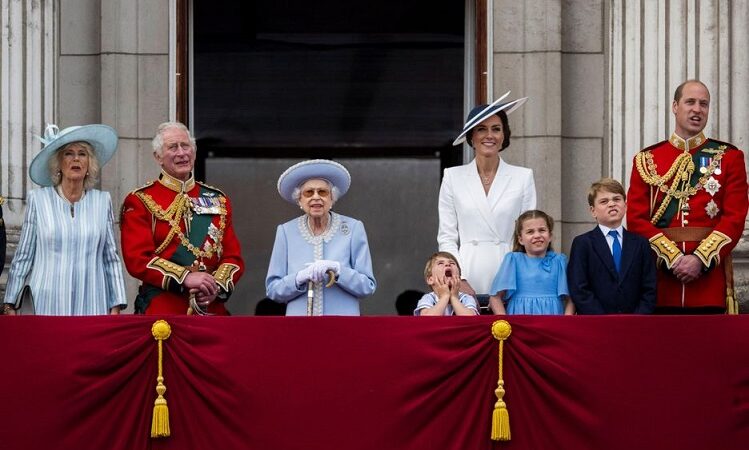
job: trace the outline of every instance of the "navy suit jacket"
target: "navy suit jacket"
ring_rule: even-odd
[[[568,283],[571,298],[575,305],[578,314],[621,314],[626,313],[649,314],[654,311],[656,300],[656,268],[648,240],[624,229],[622,247],[621,272],[616,271],[611,251],[600,228],[596,226],[593,230],[578,236],[573,240],[567,270]]]

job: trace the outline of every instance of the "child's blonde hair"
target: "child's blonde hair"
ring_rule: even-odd
[[[518,218],[515,223],[513,250],[515,252],[525,252],[525,248],[520,244],[519,239],[521,235],[523,223],[528,220],[540,218],[545,220],[550,235],[553,231],[554,221],[552,217],[540,210],[528,210],[521,214]],[[551,242],[550,241],[547,251],[553,251]]]
[[[424,273],[424,279],[427,280],[431,274],[432,269],[433,265],[437,258],[441,257],[454,261],[458,269],[458,277],[461,273],[461,269],[459,264],[455,256],[448,252],[443,251],[439,251],[431,255],[427,262],[425,266]]]

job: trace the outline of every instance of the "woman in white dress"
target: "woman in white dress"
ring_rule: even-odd
[[[55,125],[49,125],[42,140],[44,147],[31,163],[29,170],[30,178],[43,188],[30,191],[18,247],[10,267],[3,308],[6,314],[15,314],[14,307],[26,284],[30,287],[34,303],[35,313],[41,315],[87,315],[118,314],[127,304],[122,268],[113,231],[114,217],[109,193],[94,189],[100,168],[110,160],[117,147],[117,134],[110,126],[98,125],[73,126],[60,131]]]
[[[438,240],[439,250],[449,252],[456,256],[462,269],[461,291],[473,295],[484,295],[489,293],[491,283],[505,255],[512,250],[514,223],[518,216],[524,211],[536,208],[536,193],[532,170],[508,164],[499,154],[509,146],[511,136],[507,115],[523,104],[528,98],[522,98],[502,104],[509,92],[491,104],[477,106],[469,114],[462,131],[453,144],[458,145],[467,142],[474,150],[474,159],[467,164],[445,169],[439,196],[439,223]]]

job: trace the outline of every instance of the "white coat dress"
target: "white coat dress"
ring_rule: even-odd
[[[511,165],[500,159],[499,167],[487,196],[484,190],[474,158],[469,164],[445,169],[439,196],[439,221],[438,240],[439,250],[450,252],[457,258],[462,270],[461,277],[467,280],[478,294],[488,294],[493,280],[505,255],[512,250],[514,227],[515,221],[520,214],[528,210],[536,208],[536,192],[532,169]]]

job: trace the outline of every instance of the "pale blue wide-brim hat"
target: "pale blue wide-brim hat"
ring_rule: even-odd
[[[469,113],[461,133],[453,142],[453,146],[458,145],[464,142],[467,133],[477,125],[493,115],[503,111],[508,115],[521,106],[527,101],[527,97],[520,98],[509,102],[501,103],[510,93],[508,90],[504,95],[499,98],[489,105],[479,105],[472,109]]]
[[[298,200],[293,197],[293,191],[309,179],[325,179],[338,189],[339,198],[343,196],[349,189],[351,182],[351,176],[347,169],[339,163],[333,161],[322,159],[314,159],[300,162],[290,167],[281,174],[278,180],[277,187],[279,194],[287,201],[296,205]]]
[[[49,166],[49,161],[59,149],[70,143],[84,141],[91,145],[94,151],[100,167],[104,166],[112,157],[117,149],[118,137],[116,132],[112,127],[101,124],[95,124],[79,126],[73,126],[60,130],[56,125],[50,124],[46,128],[43,136],[36,136],[45,145],[40,153],[33,159],[29,168],[30,178],[37,184],[43,186],[53,186]]]

